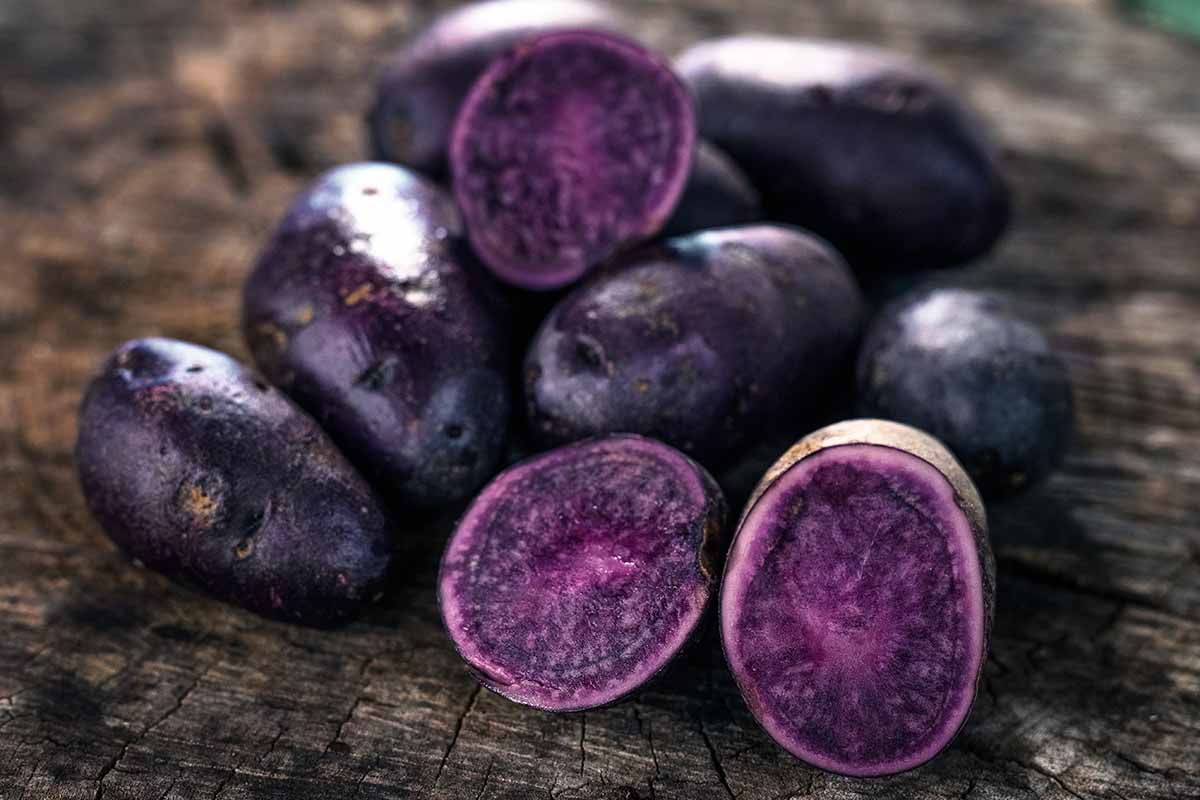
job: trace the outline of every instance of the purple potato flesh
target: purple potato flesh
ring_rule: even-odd
[[[976,119],[937,78],[894,53],[854,44],[765,36],[738,36],[699,43],[675,61],[680,74],[693,92],[700,135],[723,149],[744,169],[762,193],[769,217],[804,227],[829,240],[859,271],[905,271],[946,267],[968,261],[988,251],[1007,227],[1010,212],[1008,191],[998,171],[996,155]]]
[[[618,31],[623,24],[608,7],[585,0],[495,0],[473,3],[442,15],[389,60],[380,77],[368,121],[373,157],[402,164],[439,177],[445,170],[446,152],[453,124],[461,103],[480,74],[498,56],[523,41],[552,30],[570,28],[599,28]]]
[[[266,617],[315,625],[331,625],[344,621],[381,590],[392,554],[385,516],[375,494],[309,416],[258,376],[229,357],[206,348],[167,339],[143,339],[120,346],[87,391],[81,410],[76,458],[84,494],[91,511],[113,541],[148,568]]]
[[[476,254],[503,280],[530,289],[552,289],[567,285],[620,250],[659,231],[678,202],[689,174],[695,142],[695,122],[688,92],[665,63],[635,43],[611,34],[593,31],[565,31],[545,35],[521,45],[495,61],[474,86],[456,119],[450,154],[454,189]]]
[[[941,444],[914,428],[876,420],[854,420],[827,427],[802,440],[771,469],[755,493],[738,528],[725,570],[720,602],[722,638],[729,666],[753,715],[780,745],[809,764],[844,775],[875,776],[901,772],[924,764],[948,745],[968,717],[985,660],[992,618],[994,571],[982,502],[966,474]]]
[[[706,471],[670,447],[638,436],[618,435],[570,445],[524,461],[505,471],[482,491],[457,526],[444,555],[439,580],[439,599],[445,625],[455,646],[482,684],[513,701],[551,711],[581,710],[610,703],[633,691],[659,672],[691,638],[715,589],[714,560],[725,508],[719,489]]]
[[[700,142],[697,148],[691,173],[682,195],[674,211],[661,232],[664,237],[679,236],[704,230],[752,223],[763,219],[760,196],[748,178],[730,158],[716,147],[706,142]]]
[[[506,337],[488,302],[481,274],[467,252],[458,213],[448,195],[428,181],[398,166],[368,163],[345,166],[326,173],[295,202],[263,252],[244,289],[243,329],[255,360],[268,377],[306,407],[389,501],[412,506],[433,506],[467,496],[489,478],[504,449],[511,405]]]
[[[715,470],[725,466],[779,422],[801,420],[814,409],[832,375],[850,361],[864,318],[862,298],[847,265],[827,244],[796,229],[771,224],[712,230],[670,240],[599,273],[564,297],[546,320],[526,355],[526,410],[531,431],[544,442],[559,443],[606,433],[632,432],[661,439]]]

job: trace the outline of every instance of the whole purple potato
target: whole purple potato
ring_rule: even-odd
[[[1073,431],[1073,401],[1067,366],[1036,327],[1021,319],[995,297],[972,290],[931,288],[910,292],[884,308],[872,323],[860,351],[857,369],[857,401],[859,412],[920,427],[943,441],[960,460],[986,497],[996,498],[1013,495],[1040,482],[1062,462]]]
[[[739,36],[702,43],[685,52],[675,64],[695,98],[700,135],[724,149],[742,166],[762,192],[771,217],[800,225],[831,241],[857,269],[900,270],[943,267],[965,262],[988,251],[1006,228],[1010,215],[1008,192],[998,172],[994,152],[973,117],[934,76],[894,54],[854,44],[761,36]]]
[[[665,444],[637,436],[616,435],[573,444],[523,461],[500,474],[474,500],[449,540],[438,579],[440,611],[453,644],[482,684],[511,700],[551,711],[574,711],[612,703],[637,689],[660,671],[693,639],[714,592],[726,504],[716,483],[704,469]]]
[[[460,105],[477,78],[493,59],[521,42],[547,31],[570,28],[622,29],[620,18],[604,5],[586,0],[494,0],[470,4],[442,15],[391,58],[382,72],[367,120],[373,156],[379,160],[398,162],[433,175],[443,174],[450,133]]]
[[[882,420],[860,419],[828,426],[799,441],[768,471],[750,501],[734,537],[722,581],[720,619],[723,644],[729,667],[752,714],[776,741],[794,755],[815,766],[848,776],[877,776],[907,771],[931,759],[949,744],[969,716],[986,661],[993,618],[995,579],[984,506],[967,474],[943,445],[918,429]]]
[[[392,555],[385,515],[375,494],[311,418],[252,371],[220,352],[170,339],[144,339],[125,343],[114,352],[86,393],[80,413],[76,459],[85,499],[97,520],[120,548],[149,568],[229,602],[271,618],[323,626],[342,622],[380,590]]]
[[[770,224],[707,231],[668,241],[602,273],[565,296],[546,320],[526,356],[526,399],[529,424],[534,434],[549,442],[563,442],[607,432],[633,432],[664,440],[714,469],[724,466],[781,419],[800,420],[835,370],[851,358],[864,318],[864,304],[851,273],[837,253],[823,242],[795,229]]]
[[[703,141],[698,144],[690,175],[682,196],[661,232],[664,237],[678,236],[704,230],[752,223],[763,219],[760,195],[748,178],[730,157],[713,145]]]
[[[437,186],[398,166],[367,163],[340,167],[324,175],[292,205],[249,277],[244,290],[244,334],[261,370],[309,411],[388,500],[411,506],[432,506],[470,495],[493,473],[505,446],[511,403],[505,338],[462,239],[461,221],[452,201]]]
[[[556,289],[574,282],[590,269],[633,244],[659,232],[679,201],[690,170],[695,144],[695,118],[687,91],[665,62],[632,41],[606,32],[580,30],[549,33],[520,45],[494,61],[474,85],[457,117],[449,149],[454,189],[475,252],[496,275],[511,284],[532,289]]]

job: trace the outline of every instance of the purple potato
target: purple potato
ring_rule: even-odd
[[[937,288],[908,293],[884,309],[873,322],[860,353],[857,370],[858,412],[919,426],[944,442],[964,465],[986,498],[1009,497],[1045,479],[1062,461],[1073,430],[1073,400],[1066,365],[1035,326],[1016,317],[995,297],[969,290]]]
[[[736,160],[763,193],[768,215],[809,229],[833,243],[856,269],[895,271],[944,267],[968,261],[988,251],[1007,227],[1010,213],[1008,191],[998,171],[995,154],[975,119],[936,78],[895,54],[858,45],[765,36],[739,36],[702,43],[685,52],[676,63],[695,98],[700,135],[720,146]]]
[[[525,40],[552,30],[581,28],[622,29],[622,21],[606,6],[584,0],[495,0],[470,4],[442,15],[389,60],[378,82],[374,103],[367,118],[373,156],[379,160],[397,162],[438,177],[445,172],[446,153],[453,124],[461,103],[480,74],[498,56]]]
[[[220,352],[167,338],[127,341],[113,353],[87,391],[81,408],[76,459],[88,507],[112,540],[132,558],[172,579],[196,587],[217,598],[271,618],[323,626],[343,622],[380,591],[392,555],[387,523],[376,495],[311,418],[252,371]]]
[[[910,770],[933,758],[950,743],[969,715],[986,659],[993,615],[994,569],[982,500],[964,470],[938,441],[914,428],[880,420],[852,420],[821,429],[799,442],[767,472],[748,505],[729,553],[720,598],[721,635],[730,669],[753,716],[780,745],[807,763],[846,776],[880,776]]]
[[[502,280],[529,289],[555,289],[569,284],[618,251],[659,232],[674,208],[687,181],[695,145],[695,120],[687,90],[664,62],[632,41],[597,31],[567,31],[547,34],[523,44],[496,60],[475,84],[460,111],[452,137],[450,155],[454,189],[475,252]]]
[[[709,229],[753,223],[763,219],[760,196],[746,175],[727,155],[711,144],[702,141],[698,145],[690,176],[677,206],[661,232],[666,237],[678,236]]]
[[[535,338],[526,357],[526,408],[531,431],[546,443],[558,443],[609,432],[632,432],[664,440],[713,469],[724,467],[780,421],[794,422],[813,409],[831,375],[850,361],[864,318],[864,305],[855,281],[840,256],[823,242],[796,229],[771,225],[756,225],[703,232],[670,240],[598,275],[566,296],[554,309]]]
[[[388,500],[407,506],[432,506],[468,496],[491,476],[503,452],[510,416],[511,396],[505,336],[461,236],[461,220],[450,198],[438,187],[401,167],[381,164],[354,164],[327,172],[293,204],[260,258],[245,287],[243,327],[247,341],[261,370],[309,411]]]
[[[634,691],[665,667],[694,635],[715,588],[715,563],[725,511],[723,497],[710,475],[685,456],[661,443],[630,434],[579,442],[532,458],[507,469],[482,491],[459,522],[443,557],[438,585],[443,620],[455,647],[482,685],[514,701],[550,711],[574,711],[608,704]]]

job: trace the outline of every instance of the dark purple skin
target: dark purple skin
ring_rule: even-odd
[[[914,428],[880,420],[851,420],[820,429],[793,447],[768,472],[752,498],[735,535],[724,574],[720,602],[722,640],[729,666],[752,714],[783,748],[816,767],[851,776],[881,776],[910,770],[932,759],[948,745],[968,718],[986,660],[993,615],[994,569],[982,499],[961,467],[941,443]]]
[[[257,374],[222,353],[171,339],[144,339],[125,343],[114,352],[86,393],[80,413],[76,460],[87,505],[112,540],[129,556],[172,579],[269,618],[320,626],[343,623],[380,591],[392,556],[388,525],[376,495],[311,418]]]
[[[851,359],[864,319],[863,301],[847,266],[827,244],[796,229],[770,224],[707,231],[668,241],[598,275],[566,296],[543,324],[526,357],[526,410],[531,431],[546,443],[558,443],[604,433],[626,431],[662,439],[714,470],[726,465],[782,419],[800,419],[816,405],[831,374]]]
[[[660,231],[680,198],[689,173],[695,144],[695,119],[687,90],[664,62],[634,42],[609,33],[579,30],[551,33],[522,44],[496,60],[476,83],[461,108],[451,139],[450,156],[454,188],[475,252],[498,277],[517,286],[543,290],[564,287],[610,256]]]
[[[860,352],[857,370],[857,400],[859,413],[895,420],[923,428],[947,444],[988,499],[1008,497],[1037,484],[1062,463],[1073,429],[1073,399],[1066,365],[1035,326],[1018,318],[997,298],[971,290],[935,288],[909,293],[885,308],[873,322]]]
[[[549,711],[574,711],[609,704],[637,689],[663,669],[694,636],[715,588],[715,564],[726,506],[713,478],[685,455],[659,442],[632,435],[618,435],[581,442],[531,458],[506,470],[482,491],[460,521],[446,548],[439,577],[439,600],[445,626],[458,651],[482,685],[514,701]]]
[[[373,104],[367,119],[372,155],[378,160],[402,163],[433,176],[445,174],[448,143],[457,112],[474,82],[497,56],[526,40],[548,31],[572,28],[622,29],[622,21],[606,6],[586,0],[495,0],[473,3],[444,14],[391,57],[380,76]]]
[[[966,262],[990,250],[1007,226],[1010,214],[1009,193],[998,171],[995,154],[977,122],[938,80],[895,54],[858,45],[764,36],[740,36],[702,43],[685,52],[675,64],[694,95],[700,135],[720,146],[742,166],[763,195],[769,217],[802,226],[831,241],[856,269],[898,271],[946,267]]]
[[[760,196],[748,178],[730,157],[714,146],[703,141],[698,144],[690,176],[677,206],[661,232],[663,237],[674,237],[703,230],[747,224],[764,219]]]
[[[388,500],[402,506],[433,506],[467,496],[490,477],[504,450],[511,405],[505,338],[463,241],[460,218],[450,198],[435,185],[400,167],[382,164],[355,164],[330,171],[294,203],[267,246],[245,286],[243,325],[247,341],[262,372],[306,408]]]

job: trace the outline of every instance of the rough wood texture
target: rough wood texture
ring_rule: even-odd
[[[265,622],[183,591],[121,559],[83,509],[71,462],[75,410],[84,381],[112,345],[137,334],[171,334],[246,355],[236,332],[238,286],[265,231],[293,193],[318,169],[363,154],[360,119],[377,59],[432,13],[425,3],[252,0],[11,0],[0,5],[0,597],[0,798],[687,798],[1176,798],[1200,796],[1200,83],[1200,49],[1120,20],[1106,0],[684,0],[638,7],[647,37],[671,50],[699,36],[737,29],[785,30],[868,39],[923,56],[954,77],[999,132],[1019,200],[1018,225],[999,251],[959,280],[1004,290],[1048,328],[1068,355],[1078,396],[1080,433],[1065,470],[1035,494],[992,511],[1000,577],[994,653],[973,718],[949,752],[925,769],[884,781],[856,781],[819,774],[790,759],[752,724],[710,635],[683,666],[629,704],[590,713],[555,717],[520,708],[479,689],[462,669],[439,627],[432,582],[446,521],[410,520],[400,544],[408,570],[384,604],[344,632],[320,633]]]

